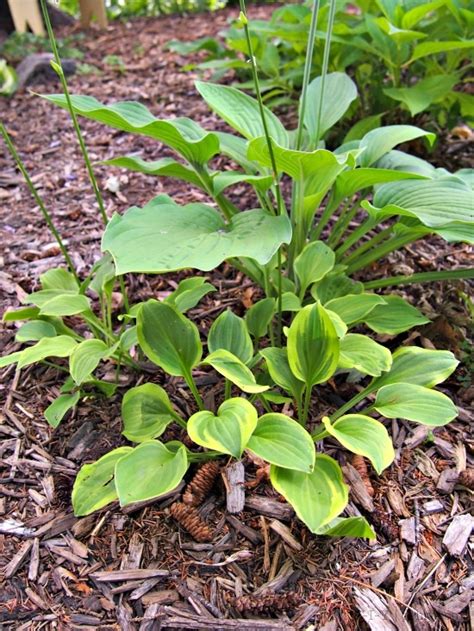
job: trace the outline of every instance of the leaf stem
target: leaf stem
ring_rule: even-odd
[[[304,395],[304,399],[302,412],[299,418],[300,425],[306,426],[308,416],[309,408],[311,397],[312,390],[311,386],[307,385],[305,389]]]
[[[364,289],[376,289],[384,287],[392,286],[415,283],[422,283],[440,281],[445,280],[474,279],[474,268],[464,268],[460,269],[417,273],[410,275],[402,275],[379,279],[364,283]]]
[[[315,133],[315,148],[317,148],[320,140],[320,133],[322,112],[324,96],[326,77],[328,69],[332,33],[334,22],[336,6],[336,0],[330,0],[330,7],[327,27],[326,38],[323,55],[323,59],[321,77],[321,89],[320,94],[318,114]]]
[[[331,422],[335,421],[349,410],[351,409],[370,394],[371,390],[369,386],[357,394],[351,399],[340,407],[330,418]]]
[[[199,393],[196,385],[190,371],[186,371],[186,372],[183,376],[187,384],[191,391],[200,411],[203,411],[205,408],[203,401]]]

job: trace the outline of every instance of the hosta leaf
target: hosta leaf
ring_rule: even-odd
[[[335,312],[325,307],[326,311],[330,318],[335,328],[337,336],[340,339],[344,337],[347,333],[348,328],[340,316]]]
[[[202,363],[210,365],[218,372],[231,382],[239,387],[243,391],[249,393],[256,393],[263,392],[269,389],[269,386],[261,385],[257,383],[253,374],[250,370],[240,359],[230,352],[223,349],[219,349],[210,354]]]
[[[431,322],[423,314],[399,296],[393,295],[384,296],[385,304],[376,305],[364,319],[365,323],[373,330],[378,333],[383,333],[395,335],[410,329]]]
[[[72,503],[75,516],[85,516],[105,506],[118,498],[114,482],[114,472],[117,462],[132,451],[132,447],[121,447],[106,454],[94,463],[83,465],[80,470],[75,480],[72,492]]]
[[[18,330],[15,336],[15,340],[18,342],[37,341],[45,337],[54,337],[56,334],[56,329],[52,324],[43,320],[30,320],[21,326]]]
[[[348,489],[343,480],[342,472],[338,463],[329,456],[317,453],[315,461],[315,466],[312,473],[304,473],[271,465],[271,481],[276,490],[293,506],[297,515],[313,533],[334,519],[344,510],[348,501]]]
[[[211,283],[205,282],[205,278],[201,277],[194,277],[190,278],[187,278],[181,281],[175,291],[166,298],[165,302],[175,306],[182,314],[195,307],[203,297],[209,293],[216,291],[215,287]]]
[[[344,171],[337,177],[335,187],[335,197],[339,199],[346,197],[350,197],[357,192],[366,188],[370,188],[377,184],[408,179],[422,179],[424,175],[418,175],[412,172],[385,168],[377,168],[363,167],[350,170]]]
[[[315,534],[319,535],[335,537],[364,538],[369,539],[376,539],[376,535],[372,528],[368,523],[364,517],[351,517],[347,518],[336,518],[333,521],[317,530]]]
[[[80,397],[80,392],[74,392],[76,393],[61,394],[45,409],[44,416],[51,427],[56,428],[60,423],[68,411],[76,405]]]
[[[243,173],[228,171],[224,171],[213,174],[212,179],[214,195],[218,195],[230,186],[243,182],[250,184],[258,191],[263,194],[270,188],[273,183],[273,176],[257,175],[250,175]]]
[[[122,417],[124,425],[123,434],[128,440],[138,443],[160,436],[164,431],[169,423],[177,416],[174,411],[166,391],[161,387],[152,383],[147,383],[128,390],[122,399]]]
[[[326,275],[317,285],[313,285],[311,289],[311,294],[315,300],[320,300],[325,306],[330,300],[350,294],[359,294],[363,292],[363,284],[350,278],[346,275],[340,272],[333,271]]]
[[[300,284],[300,296],[304,296],[307,288],[312,284],[320,280],[329,272],[333,269],[335,262],[335,252],[321,241],[313,241],[305,246],[301,253],[296,258],[294,264],[295,271]]]
[[[47,337],[43,338],[34,345],[23,350],[6,357],[0,358],[0,367],[18,361],[18,368],[22,368],[34,363],[41,361],[49,357],[68,357],[73,351],[77,344],[70,336],[57,336],[55,337]],[[14,355],[16,357],[13,362],[9,361],[3,362]]]
[[[452,41],[429,41],[418,44],[414,49],[409,64],[416,60],[429,55],[433,55],[454,50],[474,48],[474,41],[458,40]]]
[[[294,397],[298,401],[300,401],[304,388],[305,384],[295,376],[291,370],[288,358],[288,353],[286,348],[267,347],[259,352],[264,358],[271,377],[276,384]]]
[[[456,74],[445,74],[431,76],[420,80],[414,85],[408,87],[394,88],[386,88],[382,91],[389,97],[406,105],[412,116],[415,116],[426,109],[433,103],[446,97],[454,86],[458,83],[460,77]]]
[[[282,243],[289,243],[291,239],[291,225],[287,216],[273,216],[260,209],[249,210],[236,215],[226,224],[217,210],[203,204],[190,204],[183,206],[156,197],[142,208],[132,207],[122,216],[117,214],[113,216],[107,227],[102,240],[102,248],[112,253],[118,274],[130,272],[164,272],[187,268],[193,268],[205,271],[212,270],[229,257],[250,257],[262,264],[267,264]]]
[[[177,118],[170,120],[160,120],[154,117],[148,109],[140,103],[127,101],[104,105],[93,97],[81,95],[71,95],[71,101],[75,113],[123,131],[144,135],[160,141],[174,149],[189,161],[204,164],[219,151],[219,142],[216,135],[205,130],[192,120],[185,118]],[[47,100],[67,110],[68,105],[64,94],[44,96]]]
[[[39,313],[39,309],[36,307],[26,307],[15,310],[5,311],[1,319],[5,322],[9,322],[21,320],[29,320],[38,317]]]
[[[85,295],[73,295],[65,294],[56,296],[45,302],[40,309],[40,315],[45,316],[69,316],[82,313],[86,311],[90,310],[90,301]]]
[[[248,140],[265,134],[257,101],[240,90],[227,86],[197,81],[195,86],[208,105],[215,113]],[[278,118],[265,106],[265,117],[270,137],[283,146],[288,146],[289,141],[287,132]]]
[[[205,190],[202,182],[194,170],[182,164],[171,158],[164,158],[154,161],[147,161],[135,156],[124,156],[108,160],[102,162],[102,164],[124,168],[144,174],[176,178],[188,182],[201,189]]]
[[[373,406],[381,415],[390,418],[401,418],[431,426],[441,426],[447,424],[457,416],[458,410],[449,397],[438,391],[410,383],[398,383],[387,385],[378,390],[376,400]]]
[[[202,346],[196,325],[171,306],[152,299],[143,304],[137,315],[137,331],[139,343],[147,357],[170,374],[176,376],[189,376],[191,371],[200,361],[202,354]]]
[[[390,351],[367,336],[358,334],[348,334],[340,340],[340,354],[338,368],[346,370],[351,369],[357,370],[363,374],[367,374],[373,376],[379,376],[382,372],[386,372],[390,369],[392,362],[392,357]]]
[[[435,139],[435,135],[420,128],[409,125],[392,125],[375,129],[367,133],[360,142],[360,149],[364,150],[359,159],[360,165],[364,167],[370,166],[385,154],[400,144],[421,137],[426,137],[432,146]]]
[[[303,308],[296,316],[288,331],[288,339],[287,344],[289,365],[294,375],[309,387],[328,380],[335,372],[339,357],[339,342],[335,328],[330,317],[322,306],[318,303]]]
[[[276,306],[276,302],[274,298],[264,298],[251,306],[246,312],[244,317],[249,333],[257,340],[263,337],[267,334],[269,326],[275,313]]]
[[[210,328],[207,342],[209,351],[213,353],[218,350],[222,349],[228,351],[238,358],[246,365],[253,357],[253,346],[245,320],[233,313],[229,308],[219,315]]]
[[[321,114],[319,109],[322,85],[322,78],[318,77],[312,80],[308,86],[307,93],[307,102],[304,119],[304,123],[313,144],[315,142],[319,118],[319,138],[343,117],[350,105],[357,97],[357,86],[348,75],[342,72],[335,72],[326,74]]]
[[[341,443],[345,448],[354,453],[365,457],[370,460],[378,474],[379,474],[393,462],[395,455],[391,439],[384,425],[377,420],[361,414],[349,414],[341,417],[332,424],[327,416],[323,418],[323,423],[327,432]]]
[[[71,375],[77,385],[79,385],[85,381],[97,367],[102,359],[106,357],[111,351],[103,341],[96,339],[90,339],[82,342],[76,346],[71,354],[69,361],[69,367]]]
[[[376,306],[386,304],[385,298],[376,294],[364,293],[362,294],[351,294],[330,300],[325,303],[325,307],[338,314],[345,323],[349,326],[363,320]]]
[[[171,450],[165,445],[157,441],[152,440],[141,443],[118,461],[115,468],[115,485],[121,506],[158,497],[174,489],[180,482],[187,470],[188,464],[186,448],[183,444],[176,450]]]
[[[313,469],[316,455],[314,443],[309,433],[298,423],[284,414],[274,413],[268,413],[259,418],[257,425],[246,447],[264,460],[274,465],[285,468],[310,473]]]
[[[189,436],[196,444],[239,458],[244,450],[257,424],[258,415],[254,406],[248,401],[242,398],[234,398],[226,400],[219,408],[217,415],[207,411],[196,412],[189,420],[187,427]]]
[[[417,347],[401,347],[392,354],[392,366],[389,372],[373,380],[370,386],[371,393],[383,386],[395,383],[408,383],[431,388],[442,382],[453,373],[459,362],[451,352],[447,351],[425,349]]]
[[[78,293],[79,291],[78,285],[72,273],[65,269],[61,268],[52,268],[40,275],[40,279],[41,287],[45,290],[62,290],[74,293]]]

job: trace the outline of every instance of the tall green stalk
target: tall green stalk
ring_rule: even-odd
[[[46,223],[49,229],[56,240],[69,268],[79,286],[81,283],[74,265],[65,245],[58,231],[55,226],[51,216],[31,179],[4,125],[0,121],[0,131],[9,150],[25,180],[31,193],[42,213]]]
[[[323,60],[321,78],[321,89],[320,94],[318,114],[315,135],[315,146],[318,147],[320,136],[321,119],[324,97],[326,77],[328,69],[332,34],[334,22],[336,6],[336,0],[330,0],[330,6],[326,36],[326,38],[323,55]]]

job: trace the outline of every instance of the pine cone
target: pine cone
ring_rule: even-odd
[[[201,504],[210,492],[220,471],[220,467],[218,463],[214,461],[209,461],[202,465],[186,487],[183,496],[183,502],[188,505],[197,506]]]
[[[290,592],[281,594],[277,594],[272,592],[268,592],[261,595],[246,595],[233,599],[232,603],[235,608],[240,614],[249,612],[258,614],[265,613],[269,614],[284,611],[291,611],[301,603],[301,597],[295,592]]]
[[[467,469],[459,474],[458,481],[458,483],[462,485],[471,490],[474,490],[474,469],[470,468],[472,469]]]
[[[374,496],[375,492],[371,482],[368,470],[367,464],[363,456],[358,455],[354,455],[352,459],[352,466],[357,470],[363,481],[366,488],[368,494],[372,497]]]
[[[184,504],[180,502],[176,502],[171,505],[170,512],[172,516],[183,528],[189,532],[196,541],[201,542],[209,542],[212,540],[213,536],[211,529],[201,518],[196,508]]]

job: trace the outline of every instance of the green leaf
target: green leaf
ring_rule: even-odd
[[[391,439],[384,425],[377,420],[361,414],[349,414],[341,417],[332,424],[327,416],[323,418],[323,423],[326,431],[351,452],[368,458],[379,475],[393,462],[395,455]]]
[[[250,175],[243,173],[227,171],[213,173],[212,179],[214,195],[218,195],[230,186],[243,182],[250,184],[259,192],[263,195],[270,188],[273,183],[273,176],[259,175]]]
[[[216,417],[212,412],[206,411],[197,412],[188,420],[188,434],[195,443],[203,447],[231,455],[238,459],[246,447],[249,440],[257,425],[258,416],[255,407],[248,401],[242,398],[233,398],[225,401],[219,408]]]
[[[297,401],[301,400],[302,394],[305,386],[304,382],[300,380],[292,373],[288,359],[288,352],[286,348],[282,348],[268,347],[260,351],[260,355],[264,357],[269,372],[272,379],[276,384],[294,397]]]
[[[447,424],[457,416],[458,410],[449,397],[438,391],[410,383],[395,383],[381,388],[377,393],[376,402],[372,405],[381,415],[387,418],[401,418],[435,427]]]
[[[124,101],[105,106],[93,97],[80,95],[71,95],[71,101],[75,113],[123,131],[144,135],[160,141],[172,148],[189,161],[204,165],[213,156],[219,152],[219,141],[216,135],[203,129],[195,122],[187,118],[177,118],[170,120],[160,120],[154,117],[145,106],[137,102]],[[65,109],[69,108],[64,94],[44,96],[47,100]]]
[[[72,352],[77,344],[70,336],[56,336],[54,337],[47,337],[43,338],[34,345],[16,353],[0,358],[0,367],[6,366],[12,363],[18,362],[18,368],[22,368],[34,363],[41,361],[49,357],[68,357]]]
[[[56,330],[52,324],[43,320],[30,320],[19,328],[15,336],[15,341],[20,342],[37,341],[45,337],[52,337],[56,336]]]
[[[150,175],[176,178],[194,185],[200,189],[205,190],[201,180],[194,170],[182,164],[171,158],[164,158],[154,161],[147,161],[131,155],[132,156],[125,156],[103,161],[101,164],[128,169],[132,171]]]
[[[305,383],[308,388],[316,384],[327,381],[334,373],[337,367],[339,356],[339,342],[334,324],[324,308],[317,303],[303,308],[296,316],[289,329],[287,345],[288,351],[288,358],[291,370],[296,377]]]
[[[80,392],[78,391],[71,394],[61,394],[45,409],[44,416],[51,427],[56,428],[60,423],[68,411],[76,405],[80,398]]]
[[[301,302],[297,295],[290,291],[282,293],[282,312],[288,311],[291,312],[298,312],[301,308]]]
[[[345,136],[343,140],[343,144],[351,142],[355,140],[359,140],[370,131],[381,126],[382,114],[373,114],[375,115],[368,116],[358,121],[351,127],[349,131]]]
[[[56,296],[45,302],[43,306],[40,309],[40,315],[45,316],[69,316],[79,314],[90,310],[90,301],[85,295],[77,295],[65,294]]]
[[[343,511],[348,501],[348,489],[343,480],[342,472],[338,463],[328,455],[316,454],[314,471],[310,473],[304,473],[271,465],[270,477],[272,484],[277,491],[293,506],[297,515],[312,532],[317,532],[320,528],[329,523]]]
[[[140,346],[148,358],[168,373],[174,376],[189,377],[191,371],[199,362],[202,355],[202,347],[197,326],[170,305],[151,299],[143,304],[137,315],[137,333]]]
[[[38,317],[39,313],[39,309],[36,307],[26,307],[15,310],[7,311],[4,312],[2,319],[5,322],[9,322],[21,320],[29,320]]]
[[[79,517],[87,515],[105,506],[111,502],[117,499],[117,493],[115,489],[114,478],[114,472],[117,462],[132,451],[132,447],[121,447],[106,454],[94,463],[83,465],[80,470],[75,480],[72,492],[72,503],[75,515]]]
[[[161,387],[152,383],[147,383],[128,390],[122,399],[122,416],[124,427],[122,434],[130,441],[138,443],[160,436],[165,430],[167,426],[176,416],[166,391]]]
[[[276,306],[276,302],[274,298],[264,298],[251,306],[246,312],[244,317],[249,333],[257,340],[265,336],[275,313]]]
[[[363,207],[375,209],[380,216],[401,215],[418,218],[424,225],[433,228],[442,227],[448,224],[464,223],[466,232],[472,236],[474,228],[474,215],[473,192],[467,184],[456,177],[446,177],[433,180],[414,180],[384,184],[378,188],[374,197],[373,204],[363,203]]]
[[[433,55],[454,50],[469,49],[474,47],[474,42],[472,41],[454,40],[456,41],[429,41],[418,44],[414,49],[411,57],[408,63],[411,63],[416,60],[429,55]]]
[[[364,150],[359,159],[362,167],[370,166],[385,154],[399,144],[421,137],[426,137],[431,145],[435,142],[435,134],[427,132],[417,127],[409,125],[392,125],[375,129],[367,133],[360,142],[359,148]]]
[[[195,83],[196,88],[208,105],[215,113],[243,136],[250,140],[256,137],[264,135],[264,130],[257,101],[243,92],[232,87],[199,81]],[[283,146],[288,146],[289,142],[288,133],[278,118],[268,108],[264,107],[266,121],[270,137]]]
[[[315,300],[320,300],[324,304],[333,299],[351,294],[362,294],[364,286],[360,281],[355,281],[339,271],[333,271],[326,275],[317,285],[313,285],[311,289],[311,294]]]
[[[45,290],[57,290],[78,293],[79,291],[78,285],[72,273],[62,268],[53,268],[40,275],[40,279],[41,287]]]
[[[321,241],[314,241],[307,244],[302,251],[296,258],[294,262],[294,268],[300,284],[300,296],[303,297],[308,287],[312,284],[319,281],[329,272],[333,269],[335,262],[335,252]]]
[[[447,351],[433,350],[416,347],[401,347],[392,354],[392,366],[389,372],[373,380],[369,387],[371,392],[375,391],[383,386],[395,383],[408,383],[431,388],[447,379],[454,371],[459,363],[451,352]]]
[[[309,473],[313,471],[316,453],[314,443],[309,433],[298,423],[284,414],[276,413],[268,413],[259,418],[257,425],[246,447],[264,460],[274,465],[285,468]]]
[[[420,326],[430,322],[420,311],[408,303],[400,296],[392,295],[384,296],[385,304],[376,305],[364,319],[365,323],[373,330],[378,333],[383,333],[395,335],[408,330],[416,326]]]
[[[414,85],[409,87],[395,88],[387,88],[382,91],[389,97],[406,105],[412,116],[415,116],[429,107],[432,103],[444,99],[459,81],[459,75],[455,74],[442,74],[427,77],[419,81]]]
[[[179,282],[178,287],[164,301],[175,306],[180,313],[184,313],[190,309],[194,308],[204,296],[217,290],[212,284],[205,282],[205,278],[201,277],[193,277],[191,278],[187,278]]]
[[[291,224],[287,216],[274,216],[260,209],[241,212],[226,223],[217,210],[203,204],[191,204],[181,206],[159,197],[152,200],[142,208],[132,207],[122,216],[115,214],[107,226],[102,241],[102,248],[112,254],[119,275],[129,272],[157,273],[192,268],[208,271],[216,267],[225,260],[232,257],[250,257],[262,264],[268,263],[282,243],[289,243],[291,239]]]
[[[336,179],[335,192],[334,194],[336,199],[341,199],[345,197],[350,197],[359,191],[373,186],[377,184],[408,179],[421,179],[425,176],[406,171],[371,167],[360,167],[355,169],[343,171]]]
[[[390,351],[367,336],[358,334],[348,334],[340,340],[340,355],[338,368],[343,370],[354,369],[364,374],[375,376],[379,376],[383,372],[389,371],[392,363],[392,357]]]
[[[70,356],[69,365],[71,375],[77,385],[82,384],[93,372],[99,364],[102,359],[109,355],[110,350],[103,341],[96,339],[89,339],[78,344],[74,349]]]
[[[211,365],[213,368],[227,379],[236,385],[243,391],[249,393],[259,393],[268,390],[270,386],[261,385],[257,383],[253,374],[247,366],[236,356],[230,352],[224,349],[219,349],[210,354],[202,364]]]
[[[376,539],[376,535],[375,533],[364,517],[350,517],[348,518],[336,518],[331,522],[317,530],[315,534],[324,536],[357,538]]]
[[[338,314],[345,323],[349,326],[361,321],[378,305],[386,304],[385,298],[376,294],[364,293],[362,294],[351,294],[330,300],[325,303],[325,307]]]
[[[213,323],[209,331],[207,343],[210,353],[223,349],[229,352],[246,364],[253,358],[253,347],[246,323],[243,319],[236,315],[229,309],[223,311]]]
[[[319,139],[336,123],[343,117],[351,104],[357,97],[357,87],[350,77],[346,74],[342,72],[335,72],[326,74],[323,100],[320,118]],[[307,104],[304,119],[304,123],[314,146],[318,124],[320,97],[321,99],[322,77],[317,77],[308,84],[307,97]]]
[[[115,485],[121,506],[158,497],[176,488],[186,472],[188,465],[186,448],[182,444],[176,451],[157,441],[151,440],[140,444],[118,461],[115,467]]]
[[[326,311],[330,318],[335,328],[337,336],[339,339],[343,338],[347,334],[348,328],[340,316],[335,312],[330,310],[325,307]]]

